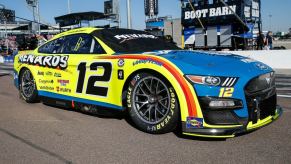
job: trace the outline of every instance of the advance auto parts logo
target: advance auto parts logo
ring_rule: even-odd
[[[26,55],[22,55],[24,56],[19,56],[19,62],[22,63],[26,64],[35,65],[52,68],[58,68],[63,70],[67,68],[68,64],[67,62],[69,58],[69,56],[64,56],[52,55],[44,56]]]
[[[113,36],[118,40],[122,40],[119,42],[122,43],[126,41],[137,39],[155,39],[159,38],[155,36],[150,34],[123,34],[121,35],[117,35]]]

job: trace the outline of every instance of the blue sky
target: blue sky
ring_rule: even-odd
[[[262,6],[263,24],[264,30],[268,30],[270,26],[272,31],[288,31],[289,28],[291,28],[291,8],[291,0],[262,0]],[[55,24],[54,17],[68,13],[67,4],[67,0],[40,0],[40,10],[42,21],[52,24]],[[72,12],[95,11],[103,12],[103,4],[104,0],[71,0],[71,8]],[[144,0],[132,0],[132,17],[133,27],[137,29],[144,29],[145,25],[144,20],[145,20],[144,11]],[[26,0],[1,0],[0,3],[6,6],[6,8],[16,10],[16,16],[23,17],[23,18],[32,19],[32,13],[29,9],[26,4]],[[159,0],[159,7],[160,11],[159,16],[171,15],[175,18],[179,18],[181,14],[180,8],[180,4],[178,0]],[[126,27],[126,0],[120,0],[120,6],[122,23],[122,27]],[[269,15],[272,15],[271,22],[269,16]],[[98,23],[104,23],[103,21]]]

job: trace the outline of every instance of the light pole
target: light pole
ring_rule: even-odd
[[[70,0],[67,1],[68,9],[68,14],[72,13],[71,12],[71,10],[70,3],[71,5]]]
[[[38,24],[38,32],[39,36],[41,34],[40,21],[40,17],[39,4],[39,0],[26,0],[27,4],[33,8],[33,11],[34,23],[37,22]],[[37,21],[36,18],[36,14],[37,16]]]
[[[41,34],[41,30],[40,19],[40,15],[39,4],[39,0],[36,0],[37,5],[36,6],[37,13],[38,17],[38,34],[40,35]]]
[[[272,15],[271,14],[267,15],[269,16],[269,30],[267,31],[271,31],[272,21],[271,23]]]
[[[132,28],[131,17],[131,0],[127,0],[127,28],[130,29]]]

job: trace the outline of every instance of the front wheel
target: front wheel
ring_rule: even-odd
[[[24,69],[20,74],[20,84],[19,89],[21,98],[23,98],[26,102],[31,103],[36,102],[38,98],[38,95],[36,87],[35,81],[31,72],[27,69]]]
[[[176,128],[179,116],[179,109],[178,100],[174,89],[166,79],[162,77],[146,73],[142,73],[136,75],[131,81],[128,89],[127,96],[127,104],[129,111],[130,116],[137,127],[143,131],[150,133],[157,134],[165,133],[173,131]]]

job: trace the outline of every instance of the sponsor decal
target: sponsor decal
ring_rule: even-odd
[[[232,14],[236,13],[237,6],[235,5],[231,5],[233,6],[229,6],[229,8],[225,6],[226,7],[220,7],[214,8],[204,9],[193,11],[185,11],[184,16],[184,18],[185,20],[194,19],[202,18],[213,17],[221,16],[234,15]]]
[[[60,73],[54,73],[54,77],[62,77]]]
[[[62,86],[67,86],[65,85],[69,84],[70,81],[68,80],[60,80],[60,79],[56,81]]]
[[[135,60],[137,61],[133,62],[133,66],[140,64],[154,64],[160,66],[162,66],[164,64],[162,63],[150,58],[146,58],[148,59],[143,59]]]
[[[122,43],[126,41],[137,39],[157,39],[159,38],[155,36],[150,34],[123,34],[121,35],[117,35],[113,36],[118,40],[122,40],[119,42]]]
[[[153,39],[157,39],[159,38],[155,36],[150,34],[124,34],[120,35],[115,35],[114,37],[118,40],[127,39],[129,40],[134,39],[138,39],[142,38],[146,39],[147,38]]]
[[[55,82],[52,80],[45,80],[39,79],[39,83],[44,84],[53,84]]]
[[[203,118],[189,117],[187,117],[186,126],[186,128],[203,128]]]
[[[49,71],[44,74],[47,76],[52,76],[54,74],[50,71]]]
[[[40,86],[40,89],[43,90],[48,90],[53,91],[54,89],[54,87],[46,86]]]
[[[119,80],[123,80],[124,78],[124,71],[122,70],[118,70],[118,78]]]
[[[58,92],[67,93],[71,93],[71,89],[59,87],[56,87],[56,91]]]
[[[71,89],[65,88],[60,88],[60,92],[67,93],[71,93]]]
[[[119,59],[118,62],[118,67],[123,67],[125,63],[124,60],[125,59]]]
[[[22,63],[27,64],[40,66],[52,68],[58,68],[63,70],[67,68],[68,64],[67,62],[69,58],[69,56],[62,56],[54,55],[42,56],[27,54],[29,55],[23,55],[19,57],[19,62]]]
[[[42,76],[44,76],[44,72],[40,71],[38,71],[37,75]]]

